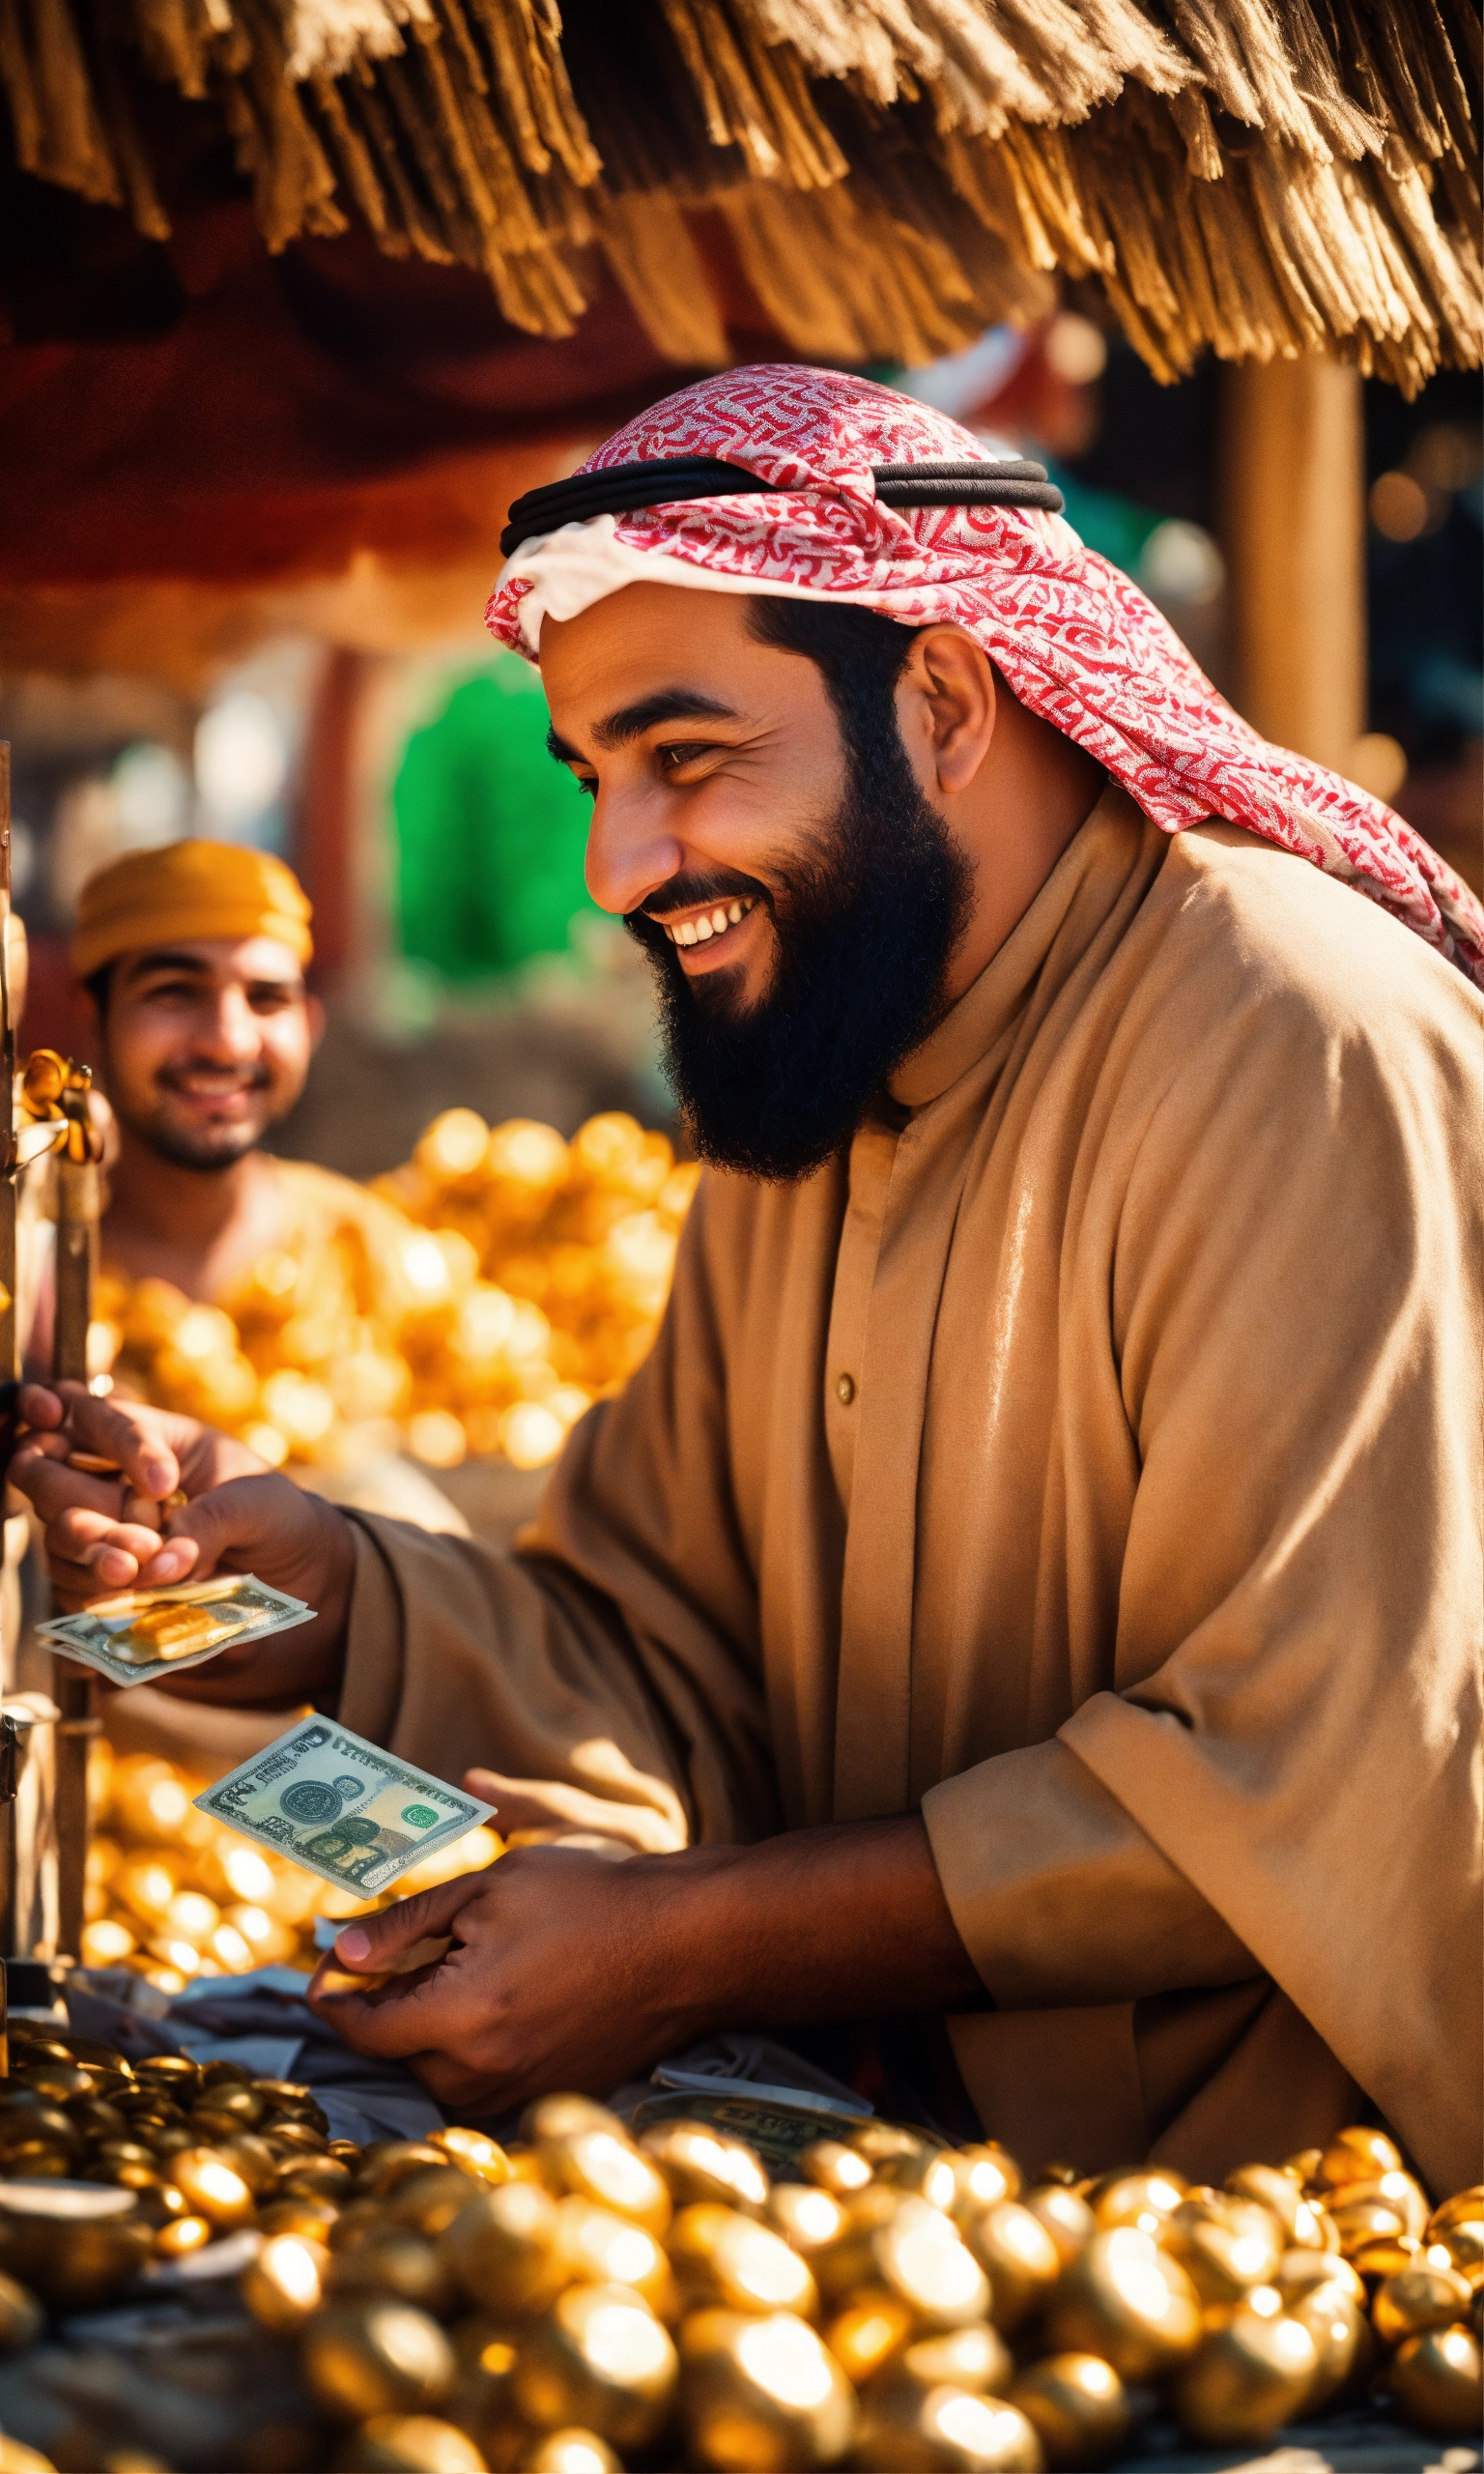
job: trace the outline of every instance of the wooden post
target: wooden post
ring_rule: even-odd
[[[92,1312],[100,1215],[99,1170],[91,1155],[87,1074],[70,1077],[60,1103],[76,1133],[58,1157],[53,1365],[54,1378],[87,1384],[87,1335]],[[57,1728],[55,1791],[58,1854],[58,1925],[60,1953],[77,1960],[81,1956],[88,1844],[88,1769],[90,1745],[101,1723],[94,1713],[92,1679],[74,1660],[53,1659],[53,1695],[61,1714]]]
[[[1228,562],[1235,700],[1243,714],[1266,737],[1347,773],[1365,724],[1364,475],[1361,381],[1356,371],[1327,358],[1238,363],[1224,371],[1221,448],[1224,543]]]
[[[9,938],[12,881],[11,757],[10,742],[0,741],[0,1081],[4,1081],[0,1109],[0,1499],[16,1433],[18,1388],[16,1228],[18,1164],[15,1119],[15,1025],[11,996]],[[14,1904],[14,1833],[9,1813],[0,1839],[0,2077],[9,2075],[7,1960],[10,1954]],[[9,1743],[0,1748],[0,1798],[15,1797],[14,1725],[11,1721]],[[14,1684],[16,1643],[0,1641],[0,1693]]]

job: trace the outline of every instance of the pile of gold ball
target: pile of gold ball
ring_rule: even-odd
[[[374,1232],[349,1216],[315,1241],[265,1254],[217,1306],[193,1303],[167,1280],[100,1279],[88,1362],[128,1393],[239,1435],[272,1465],[344,1466],[358,1442],[404,1449],[433,1468],[454,1467],[470,1454],[502,1457],[522,1469],[547,1465],[591,1401],[618,1389],[648,1350],[669,1291],[678,1235],[699,1171],[676,1161],[668,1139],[618,1111],[590,1118],[570,1142],[548,1125],[518,1119],[490,1128],[476,1112],[459,1108],[434,1119],[408,1164],[374,1182],[372,1193],[396,1211]]]
[[[1055,2166],[1031,2182],[993,2142],[955,2150],[874,2119],[802,2150],[790,2179],[771,2179],[755,2149],[699,2120],[669,2120],[634,2139],[616,2116],[582,2096],[539,2100],[507,2149],[471,2128],[359,2147],[332,2139],[309,2089],[180,2057],[128,2064],[102,2047],[22,2022],[0,2100],[0,2172],[109,2185],[106,2216],[6,2218],[0,2224],[0,2338],[14,2349],[36,2341],[45,2316],[116,2296],[150,2256],[177,2258],[249,2228],[262,2239],[240,2276],[243,2300],[262,2328],[293,2347],[322,2431],[321,2462],[347,2474],[611,2474],[621,2463],[697,2468],[1088,2469],[1112,2464],[1160,2405],[1197,2445],[1260,2445],[1279,2427],[1372,2394],[1441,2441],[1475,2436],[1480,2419],[1479,2305],[1484,2276],[1484,2192],[1473,2188],[1434,2209],[1384,2134],[1357,2127],[1278,2168],[1253,2164],[1211,2189],[1149,2168],[1085,2179]]]
[[[313,1936],[317,1916],[345,1920],[463,1872],[480,1869],[501,1853],[501,1840],[488,1828],[475,1829],[400,1878],[395,1891],[366,1902],[325,1883],[280,1856],[249,1845],[243,1836],[196,1808],[192,1799],[206,1785],[159,1756],[136,1754],[116,1758],[105,1741],[92,1748],[89,1769],[91,1834],[87,1865],[82,1960],[90,1968],[125,1967],[171,1998],[199,1978],[239,1975],[270,1964],[312,1970],[318,1955]]]

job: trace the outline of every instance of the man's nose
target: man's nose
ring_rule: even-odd
[[[203,1052],[215,1061],[231,1064],[252,1062],[258,1054],[260,1044],[259,1025],[242,991],[230,989],[221,992],[205,1010],[197,1026],[196,1043]]]
[[[591,897],[603,909],[621,916],[637,910],[659,888],[683,868],[685,847],[664,812],[665,805],[652,785],[637,785],[631,788],[600,788],[596,796],[586,848],[585,879]]]

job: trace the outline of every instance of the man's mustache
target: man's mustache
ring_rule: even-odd
[[[677,873],[633,912],[626,915],[628,924],[641,920],[651,925],[659,916],[739,898],[762,901],[771,910],[774,899],[769,889],[756,879],[732,870]]]
[[[180,1090],[186,1079],[216,1081],[224,1088],[244,1088],[255,1091],[270,1088],[271,1079],[267,1067],[261,1063],[248,1068],[223,1066],[214,1060],[187,1061],[185,1065],[162,1068],[156,1077],[157,1084],[163,1089]]]

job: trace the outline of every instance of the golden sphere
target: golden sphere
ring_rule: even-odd
[[[544,2434],[518,2459],[518,2474],[621,2474],[620,2460],[596,2433],[577,2429],[569,2429]]]
[[[960,2176],[956,2157],[949,2151],[926,2149],[912,2155],[888,2157],[877,2168],[877,2179],[883,2186],[920,2197],[944,2213],[955,2210],[960,2188]]]
[[[241,2172],[218,2151],[209,2147],[192,2147],[180,2150],[167,2161],[166,2178],[182,2191],[193,2211],[206,2217],[218,2230],[233,2229],[251,2221],[254,2211],[253,2195]]]
[[[330,2460],[335,2474],[487,2474],[486,2461],[473,2440],[453,2425],[423,2415],[384,2415],[371,2418],[343,2439]]]
[[[1425,2234],[1429,2217],[1429,2201],[1413,2176],[1398,2171],[1364,2181],[1359,2181],[1329,2191],[1327,2202],[1330,2213],[1337,2218],[1342,2208],[1371,2202],[1387,2206],[1400,2215],[1403,2231],[1418,2239]]]
[[[364,2150],[357,2182],[357,2197],[385,2197],[400,2183],[430,2167],[445,2168],[449,2160],[443,2151],[427,2141],[388,2141],[370,2143]]]
[[[845,2197],[864,2189],[873,2177],[870,2162],[854,2148],[831,2140],[813,2142],[802,2150],[797,2160],[797,2169],[806,2181],[838,2197]]]
[[[1285,2311],[1307,2329],[1315,2345],[1318,2361],[1315,2376],[1299,2410],[1304,2419],[1325,2411],[1336,2400],[1349,2403],[1362,2395],[1374,2362],[1375,2345],[1363,2302],[1333,2279],[1284,2300]]]
[[[556,2211],[557,2249],[573,2281],[624,2286],[638,2292],[659,2317],[671,2320],[679,2316],[679,2296],[670,2262],[654,2236],[633,2222],[588,2201],[573,2197],[559,2201]]]
[[[455,2307],[458,2289],[451,2269],[439,2249],[421,2234],[384,2221],[383,2229],[372,2238],[330,2255],[326,2284],[328,2294],[337,2301],[352,2296],[377,2296],[405,2302],[441,2318]]]
[[[514,2373],[514,2396],[521,2413],[536,2428],[554,2430],[574,2425],[594,2431],[619,2451],[634,2451],[653,2438],[664,2423],[675,2386],[678,2367],[675,2348],[667,2331],[631,2289],[615,2286],[572,2287],[532,2328],[521,2347]]]
[[[581,2094],[561,2092],[538,2098],[528,2107],[521,2119],[522,2138],[535,2146],[588,2130],[604,2130],[622,2139],[628,2135],[619,2117],[598,2102]]]
[[[915,2383],[899,2382],[890,2369],[863,2399],[862,2421],[852,2460],[857,2466],[899,2474],[1038,2474],[1046,2462],[1037,2429],[1015,2405],[946,2384],[923,2391]]]
[[[1117,2172],[1100,2177],[1085,2194],[1099,2230],[1108,2231],[1127,2225],[1156,2237],[1164,2224],[1187,2194],[1184,2176],[1161,2171]]]
[[[1124,2446],[1132,2422],[1122,2383],[1112,2366],[1095,2354],[1066,2352],[1039,2359],[1013,2377],[1004,2392],[1007,2402],[1016,2406],[1036,2428],[1049,2468],[1071,2469],[1073,2474],[1109,2465]]]
[[[1002,2200],[1018,2200],[1022,2195],[1023,2177],[1016,2160],[996,2142],[971,2143],[956,2152],[954,2158],[957,2187],[954,2212],[961,2218],[981,2211]]]
[[[444,2232],[484,2187],[491,2187],[453,2164],[423,2169],[399,2180],[384,2201],[387,2222],[433,2239]]]
[[[1484,2414],[1484,2389],[1481,2385],[1480,2345],[1470,2329],[1456,2325],[1414,2335],[1401,2345],[1390,2367],[1388,2383],[1391,2396],[1407,2421],[1431,2436],[1461,2441],[1476,2441]]]
[[[319,2243],[296,2234],[277,2234],[267,2241],[240,2279],[240,2290],[245,2305],[261,2325],[277,2334],[291,2333],[304,2324],[321,2306],[329,2255]]]
[[[1470,2290],[1467,2281],[1451,2268],[1417,2265],[1384,2280],[1372,2302],[1372,2322],[1381,2344],[1394,2348],[1413,2336],[1465,2319],[1469,2308]]]
[[[1002,2201],[970,2222],[965,2229],[965,2240],[982,2268],[987,2273],[990,2291],[989,2312],[997,2327],[1011,2333],[1046,2301],[1062,2272],[1062,2257],[1054,2240],[1039,2217],[1017,2201]]]
[[[904,2127],[874,2119],[864,2119],[850,2134],[848,2144],[875,2169],[888,2160],[906,2157],[939,2147],[937,2143]]]
[[[1382,2131],[1356,2126],[1341,2130],[1321,2153],[1313,2172],[1307,2178],[1331,2189],[1403,2170],[1403,2158],[1394,2142]]]
[[[128,2284],[154,2251],[155,2230],[130,2205],[128,2193],[102,2186],[84,2192],[62,2185],[53,2194],[59,2214],[33,2212],[52,2198],[51,2187],[26,2194],[26,2213],[8,2205],[0,2215],[0,2270],[39,2296],[48,2310],[62,2315],[104,2306]],[[89,2203],[94,2198],[105,2207],[122,2201],[124,2213],[93,2213]]]
[[[1232,2196],[1256,2201],[1267,2207],[1282,2227],[1288,2248],[1323,2247],[1320,2219],[1321,2212],[1305,2197],[1301,2183],[1289,2172],[1258,2164],[1241,2167],[1226,2178],[1225,2191]]]
[[[1344,2260],[1337,2254],[1298,2247],[1284,2253],[1270,2281],[1287,2308],[1311,2290],[1333,2284],[1364,2309],[1368,2289],[1352,2263]]]
[[[825,2190],[806,2183],[783,2182],[774,2184],[769,2192],[766,2214],[774,2228],[804,2258],[839,2241],[846,2230],[848,2219],[839,2201]]]
[[[819,2295],[811,2266],[776,2231],[734,2209],[702,2202],[681,2210],[671,2226],[669,2247],[671,2263],[691,2307],[715,2306],[734,2311],[766,2314],[787,2312],[811,2318],[818,2313]]]
[[[476,2178],[497,2187],[512,2178],[509,2159],[503,2147],[486,2135],[467,2127],[454,2125],[431,2135],[429,2143],[442,2149],[452,2161]]]
[[[1046,2342],[1050,2350],[1094,2353],[1108,2361],[1127,2383],[1161,2378],[1194,2351],[1202,2333],[1201,2308],[1195,2290],[1178,2262],[1164,2256],[1147,2234],[1127,2227],[1096,2234],[1063,2278],[1047,2312]]]
[[[459,2285],[478,2308],[500,2315],[527,2316],[546,2310],[569,2280],[569,2270],[559,2251],[556,2204],[539,2185],[514,2180],[502,2186],[476,2191],[442,2237],[442,2252]]]
[[[1471,2286],[1476,2285],[1484,2274],[1484,2219],[1454,2219],[1431,2236],[1427,2246],[1430,2254],[1445,2254],[1448,2261]]]
[[[1426,2229],[1429,2239],[1433,2239],[1455,2224],[1484,2220],[1484,2187],[1474,2186],[1451,2196],[1435,2209]]]
[[[813,2329],[790,2314],[758,2318],[717,2310],[698,2312],[682,2324],[679,2406],[688,2451],[682,2462],[704,2468],[735,2469],[735,2474],[784,2474],[836,2463],[846,2452],[856,2424],[855,2397],[850,2384]]]
[[[339,2212],[330,2202],[309,2199],[276,2199],[259,2210],[256,2220],[258,2229],[267,2236],[282,2233],[298,2233],[317,2242],[327,2243],[331,2229],[338,2221]]]
[[[1185,2433],[1200,2444],[1213,2447],[1259,2440],[1295,2415],[1312,2388],[1319,2367],[1319,2352],[1307,2328],[1284,2313],[1272,2288],[1259,2288],[1257,2295],[1220,2316],[1191,2359],[1181,2368],[1172,2387],[1172,2402]]]
[[[592,2127],[540,2142],[538,2153],[552,2189],[587,2199],[634,2220],[657,2237],[665,2232],[673,2208],[668,2185],[653,2163],[637,2148],[624,2132]]]
[[[1188,2199],[1181,2202],[1163,2227],[1162,2247],[1184,2267],[1204,2305],[1217,2307],[1235,2304],[1249,2290],[1271,2280],[1283,2253],[1283,2233],[1278,2222],[1269,2209],[1256,2201],[1220,2196],[1208,2200]]]
[[[1022,2203],[1050,2236],[1064,2267],[1080,2255],[1097,2229],[1091,2208],[1077,2193],[1059,2183],[1042,2183],[1024,2192]]]
[[[898,2375],[915,2380],[921,2387],[955,2386],[979,2394],[1002,2395],[1013,2373],[1013,2359],[995,2328],[986,2324],[978,2324],[918,2340],[907,2347],[895,2367]]]
[[[341,2303],[310,2319],[302,2337],[301,2362],[308,2386],[322,2408],[337,2419],[358,2423],[376,2415],[418,2413],[442,2403],[454,2384],[456,2362],[443,2331],[425,2312],[385,2298]]]
[[[702,2201],[720,2202],[755,2215],[762,2213],[768,2198],[768,2177],[756,2151],[743,2142],[724,2136],[702,2121],[680,2120],[660,2125],[645,2134],[640,2143],[641,2150],[664,2176],[676,2207]]]
[[[1387,2201],[1364,2200],[1334,2209],[1331,2217],[1338,2235],[1340,2255],[1351,2258],[1371,2243],[1402,2237],[1414,2241],[1417,2237],[1410,2236],[1400,2209]]]
[[[161,2224],[156,2234],[154,2247],[156,2256],[169,2259],[186,2258],[206,2247],[213,2238],[214,2229],[205,2218],[187,2212]]]
[[[916,2327],[916,2315],[883,2287],[862,2293],[827,2323],[823,2332],[828,2348],[856,2388],[863,2386],[909,2341]]]

